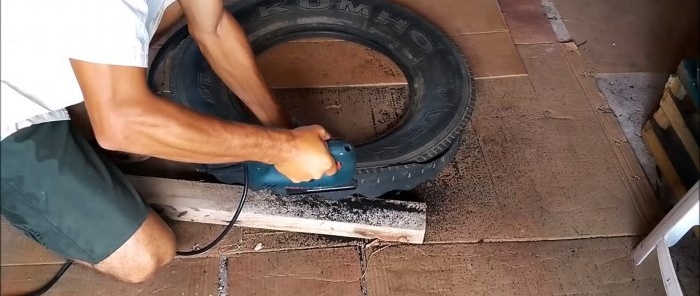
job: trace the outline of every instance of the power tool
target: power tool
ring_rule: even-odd
[[[278,171],[272,165],[256,162],[250,162],[246,163],[249,179],[248,187],[252,190],[269,190],[278,194],[289,195],[306,194],[354,189],[357,187],[354,179],[353,179],[356,166],[356,158],[355,151],[352,145],[342,140],[331,140],[326,142],[330,153],[335,159],[338,170],[334,175],[330,176],[325,175],[319,179],[306,182],[294,183]]]

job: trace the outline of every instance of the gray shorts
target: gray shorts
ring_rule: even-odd
[[[2,214],[12,225],[34,240],[66,258],[75,259],[94,264],[101,262],[127,241],[143,223],[150,209],[126,178],[111,161],[94,149],[71,125],[70,121],[56,121],[34,125],[20,130],[0,142],[1,154],[0,162]]]

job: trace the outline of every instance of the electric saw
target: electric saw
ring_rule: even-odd
[[[249,177],[249,188],[253,190],[269,190],[275,193],[289,195],[307,194],[336,191],[350,190],[356,188],[356,181],[354,180],[356,164],[356,157],[354,147],[350,144],[344,141],[338,140],[329,140],[327,143],[330,154],[334,157],[338,170],[334,175],[330,176],[325,175],[319,179],[306,182],[294,183],[278,171],[271,165],[258,162],[249,162],[246,164]]]

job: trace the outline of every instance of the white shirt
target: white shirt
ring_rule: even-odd
[[[97,63],[148,68],[148,47],[165,10],[174,0],[2,0],[0,12],[0,47],[0,100],[1,140],[20,129],[41,122],[70,119],[65,107],[82,102],[84,98],[69,61],[70,58]]]

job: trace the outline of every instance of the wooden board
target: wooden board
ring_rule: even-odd
[[[268,193],[250,191],[247,201],[236,223],[236,226],[350,237],[414,243],[422,243],[425,231],[425,203],[384,200],[356,199],[334,201],[307,196],[279,197]],[[131,181],[142,196],[164,215],[174,220],[216,224],[227,224],[239,200],[242,188],[238,186],[148,177],[130,176]]]
[[[661,142],[660,142],[653,129],[652,122],[646,122],[642,131],[642,136],[655,160],[657,165],[661,171],[663,181],[672,190],[674,197],[683,196],[687,190],[674,168],[670,159],[666,153]],[[665,115],[661,114],[654,117],[656,118],[665,119]],[[663,121],[658,124],[662,125]]]
[[[671,74],[665,84],[661,97],[652,117],[646,121],[642,130],[642,136],[652,155],[665,183],[669,188],[675,200],[679,200],[696,181],[700,173],[700,150],[698,146],[697,127],[694,127],[700,119],[700,113],[692,101],[686,87],[687,82],[683,82],[682,75]],[[682,62],[679,71],[684,70]]]
[[[700,169],[700,153],[697,142],[691,133],[675,103],[673,96],[669,90],[666,90],[660,102],[660,106],[668,119],[671,126],[683,145],[685,149],[695,165],[696,169]]]

